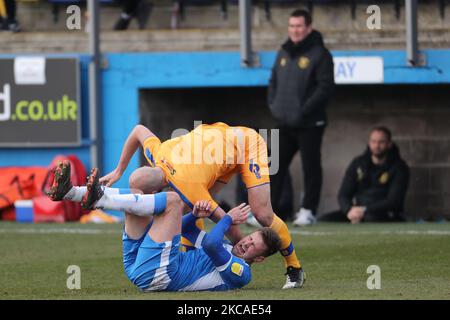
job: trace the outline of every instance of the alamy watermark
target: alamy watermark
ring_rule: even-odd
[[[377,289],[377,290],[381,289],[381,270],[379,266],[377,265],[369,265],[366,271],[368,275],[369,273],[370,275],[367,279],[366,284],[368,289],[371,290]]]
[[[66,285],[69,290],[80,290],[81,288],[81,270],[79,266],[75,265],[69,265],[66,270],[66,273],[70,275],[69,276],[66,281]]]
[[[368,29],[373,30],[375,29],[380,30],[381,28],[381,10],[379,6],[377,5],[371,5],[367,7],[366,12],[366,13],[371,15],[366,19],[366,25]]]
[[[257,132],[253,129],[245,127],[231,127],[225,124],[205,125],[200,121],[194,121],[194,129],[190,135],[189,130],[182,128],[178,128],[172,132],[172,142],[170,146],[170,158],[165,160],[172,165],[188,165],[192,164],[221,165],[245,165],[252,166],[257,169],[259,175],[272,175],[277,173],[279,168],[279,129],[268,129],[260,128]],[[270,157],[268,153],[268,143],[270,143]]]
[[[67,13],[66,24],[67,29],[72,30],[81,30],[81,8],[77,5],[71,5],[67,7],[66,12]]]
[[[67,7],[66,12],[67,16],[66,21],[66,26],[68,30],[81,30],[81,8],[77,5],[71,5]],[[370,5],[366,8],[366,12],[369,16],[366,20],[366,25],[368,29],[373,30],[381,30],[381,8],[377,5]]]

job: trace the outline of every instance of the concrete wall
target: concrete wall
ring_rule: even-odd
[[[392,129],[395,140],[400,147],[401,153],[411,168],[411,180],[407,199],[406,208],[412,219],[422,218],[435,219],[443,216],[450,219],[450,111],[448,102],[450,86],[340,86],[328,110],[330,124],[326,131],[322,150],[323,158],[324,180],[319,214],[338,208],[336,196],[345,169],[354,156],[361,154],[366,145],[368,132],[372,126],[383,124]],[[248,88],[210,88],[155,90],[140,90],[140,107],[141,121],[150,127],[163,139],[168,139],[175,128],[193,129],[194,120],[201,120],[205,123],[223,121],[233,125],[244,125],[260,128],[272,128],[274,123],[267,109],[265,101],[266,88],[257,87]],[[296,197],[295,202],[295,209],[299,208],[303,186],[300,157],[297,153],[291,165],[291,170]],[[235,205],[236,179],[233,179],[218,198]]]

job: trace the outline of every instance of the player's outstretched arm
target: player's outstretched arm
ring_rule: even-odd
[[[103,177],[99,180],[101,184],[105,185],[108,187],[112,185],[121,178],[122,174],[126,169],[128,165],[131,158],[139,147],[141,144],[142,146],[144,142],[148,137],[155,136],[149,129],[142,125],[136,125],[129,135],[122,149],[121,155],[117,166],[114,170]]]
[[[250,207],[244,203],[230,210],[216,225],[209,233],[205,235],[202,242],[202,246],[205,251],[208,255],[216,267],[224,266],[230,259],[231,255],[223,246],[223,238],[225,234],[231,226],[232,224],[236,224],[243,223],[247,218],[250,211]]]
[[[241,240],[243,236],[238,226],[236,225],[231,225],[231,226],[226,234],[227,238],[234,244]],[[220,219],[226,215],[226,212],[219,206],[213,213],[210,218],[213,221],[217,223]]]

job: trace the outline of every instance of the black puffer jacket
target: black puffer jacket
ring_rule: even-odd
[[[281,126],[297,128],[318,126],[326,124],[326,105],[334,89],[334,81],[333,60],[331,54],[324,46],[322,35],[317,31],[313,30],[304,40],[295,45],[290,39],[284,43],[278,52],[273,68],[268,90],[268,102],[270,110]]]
[[[394,143],[392,147],[388,152],[387,158],[384,164],[380,165],[373,164],[369,148],[361,155],[355,158],[351,163],[346,172],[339,191],[338,199],[341,209],[345,214],[352,208],[354,198],[357,206],[367,206],[366,214],[371,215],[385,215],[389,212],[402,213],[404,208],[404,202],[409,181],[409,169],[407,164],[400,156],[399,149]]]

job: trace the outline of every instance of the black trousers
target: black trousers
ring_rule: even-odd
[[[122,8],[122,12],[132,16],[136,15],[140,0],[120,0],[118,1]]]
[[[4,0],[5,4],[7,16],[7,19],[9,23],[15,22],[16,16],[16,1],[14,0]]]
[[[322,182],[321,148],[325,127],[321,126],[322,127],[302,128],[298,129],[282,127],[279,128],[279,169],[277,173],[271,177],[271,201],[275,212],[279,211],[279,202],[282,190],[284,179],[289,169],[290,164],[296,152],[299,150],[301,159],[304,179],[304,197],[302,203],[302,208],[312,210],[315,215],[319,204]]]

